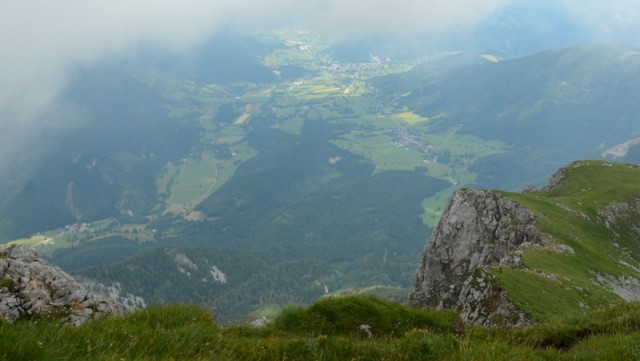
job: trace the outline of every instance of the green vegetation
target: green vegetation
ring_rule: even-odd
[[[191,209],[205,199],[209,194],[213,192],[218,182],[219,175],[218,162],[212,154],[203,154],[200,159],[185,159],[184,162],[175,169],[167,169],[167,173],[171,176],[171,186],[168,190],[170,195],[167,201],[170,205],[168,210],[175,212],[187,208]]]
[[[218,328],[207,311],[191,306],[172,306],[154,307],[134,312],[123,317],[113,317],[97,320],[79,327],[61,326],[53,319],[22,321],[12,325],[0,321],[0,360],[45,360],[58,359],[91,360],[153,359],[162,360],[186,359],[195,360],[423,360],[634,360],[640,356],[640,304],[622,304],[591,312],[585,316],[568,318],[523,329],[508,329],[490,328],[458,323],[456,315],[448,311],[415,309],[369,297],[348,297],[323,300],[307,308],[287,308],[271,324],[259,329],[237,325]]]
[[[15,285],[11,280],[5,279],[0,279],[0,288],[7,288],[10,293],[14,291],[15,287]]]
[[[523,262],[530,270],[526,271],[506,269],[502,272],[493,272],[501,286],[508,290],[510,298],[523,310],[541,320],[547,320],[596,308],[620,299],[605,281],[597,281],[597,276],[614,278],[623,277],[640,277],[638,270],[628,266],[640,264],[640,245],[637,241],[637,231],[633,230],[640,223],[640,218],[635,203],[640,195],[640,183],[634,181],[640,177],[640,166],[594,161],[575,162],[561,171],[566,175],[563,182],[551,192],[536,192],[525,194],[503,193],[508,197],[523,205],[534,212],[540,229],[550,238],[544,248],[531,248],[524,251]],[[571,248],[558,248],[561,243]],[[606,220],[606,213],[611,220]]]
[[[275,321],[275,328],[289,332],[309,335],[360,336],[367,335],[366,331],[359,329],[360,324],[370,325],[372,334],[379,338],[400,337],[412,330],[417,329],[428,330],[434,332],[448,332],[456,321],[457,317],[454,312],[411,309],[396,303],[383,301],[374,297],[352,297],[339,298],[326,298],[315,303],[307,308],[286,308]]]
[[[443,65],[436,61],[417,66],[408,72],[371,80],[385,96],[385,103],[429,119],[430,134],[435,137],[443,136],[449,128],[459,129],[459,134],[472,135],[483,141],[499,141],[507,145],[495,156],[477,160],[481,166],[472,167],[482,187],[521,190],[528,184],[544,182],[545,175],[567,163],[593,152],[601,145],[610,146],[638,133],[637,122],[631,114],[639,108],[630,92],[639,73],[635,71],[640,63],[640,57],[635,49],[618,46],[576,46],[493,63],[476,59],[443,76],[439,72]],[[446,62],[454,63],[464,55],[446,57]],[[435,114],[447,115],[434,121]],[[636,158],[632,156],[619,160],[632,161]],[[453,153],[455,147],[446,147]]]
[[[213,354],[212,346],[219,341],[219,328],[211,321],[211,317],[207,312],[192,306],[172,306],[145,309],[125,316],[102,319],[76,328],[71,326],[61,327],[55,319],[45,319],[38,322],[20,322],[14,325],[0,324],[1,343],[0,350],[0,357],[5,360],[38,360],[65,359],[82,360],[155,359],[202,359]]]
[[[412,289],[408,288],[397,287],[382,285],[372,285],[372,286],[353,288],[345,288],[323,295],[322,298],[330,298],[352,296],[374,296],[386,300],[391,300],[399,302],[404,302]]]
[[[415,113],[411,112],[404,112],[400,113],[392,114],[393,118],[400,120],[409,124],[413,124],[425,122],[429,122],[430,120],[429,118],[425,117],[423,117]]]

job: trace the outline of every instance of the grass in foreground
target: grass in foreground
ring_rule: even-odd
[[[462,324],[462,331],[455,332],[457,317],[453,312],[410,308],[371,297],[347,297],[321,300],[307,308],[288,308],[272,324],[260,330],[241,325],[220,328],[212,321],[208,312],[197,307],[180,305],[148,308],[125,316],[102,319],[79,327],[61,326],[54,320],[25,321],[12,325],[0,323],[0,360],[185,360],[396,360],[526,360],[549,359],[637,360],[640,355],[640,303],[626,303],[606,308],[578,317],[522,329],[502,329]],[[371,336],[359,328],[361,324],[370,326]]]

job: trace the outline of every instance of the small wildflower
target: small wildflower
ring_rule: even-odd
[[[458,335],[462,335],[464,332],[463,323],[461,319],[458,319],[453,329],[454,332]]]

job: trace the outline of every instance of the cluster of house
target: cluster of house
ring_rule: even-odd
[[[74,224],[68,225],[64,227],[66,233],[67,232],[72,233],[79,232],[83,232],[89,230],[90,226],[89,224],[85,223],[80,224],[76,223]]]

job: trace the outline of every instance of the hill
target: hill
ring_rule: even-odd
[[[486,324],[527,324],[538,321],[554,320],[567,315],[574,315],[623,300],[632,301],[640,299],[640,243],[638,243],[640,224],[640,166],[598,161],[580,161],[559,170],[545,189],[522,194],[468,189],[455,192],[424,253],[417,273],[416,288],[411,297],[411,304],[451,307],[459,311],[465,320]]]
[[[622,46],[576,46],[546,51],[523,57],[462,67],[449,72],[434,72],[430,67],[417,67],[408,74],[399,74],[376,80],[376,84],[387,94],[395,94],[398,102],[427,118],[438,120],[430,124],[430,132],[454,128],[460,134],[470,134],[486,140],[499,140],[509,145],[510,150],[481,159],[469,168],[478,175],[476,183],[477,187],[506,189],[521,187],[569,162],[587,156],[600,147],[609,147],[627,140],[640,131],[635,115],[640,109],[635,85],[640,79],[640,53],[635,49]]]

